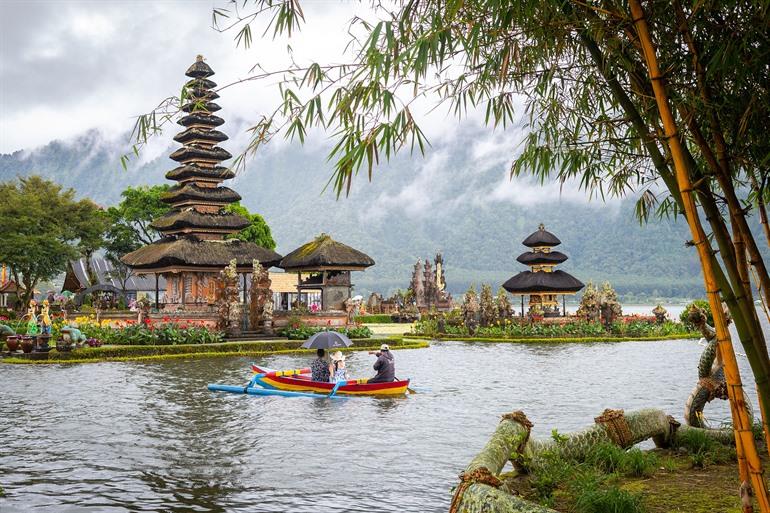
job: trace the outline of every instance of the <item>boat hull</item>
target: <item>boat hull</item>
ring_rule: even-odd
[[[290,391],[305,391],[328,395],[335,388],[335,383],[315,382],[306,374],[290,376],[267,376],[254,378],[254,383],[265,388]],[[351,395],[396,396],[406,394],[409,383],[409,379],[383,383],[369,383],[362,381],[341,386],[337,389],[336,394]],[[252,365],[252,371],[256,374],[264,374],[273,373],[275,370]]]

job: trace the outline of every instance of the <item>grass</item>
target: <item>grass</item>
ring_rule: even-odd
[[[9,357],[2,359],[2,363],[15,364],[52,364],[91,363],[105,361],[157,361],[177,359],[242,356],[262,356],[274,354],[311,353],[316,350],[300,348],[302,341],[255,341],[253,342],[229,342],[214,344],[206,344],[158,346],[105,346],[97,348],[84,348],[66,353],[51,351],[48,355],[48,359],[40,360],[21,357]],[[345,351],[376,350],[383,343],[389,344],[392,349],[415,349],[429,347],[428,342],[406,341],[400,338],[374,338],[372,339],[356,339],[352,347],[341,349]]]
[[[576,513],[667,513],[671,512],[704,513],[718,511],[726,513],[741,513],[740,500],[736,492],[739,485],[733,447],[723,445],[699,432],[681,433],[677,447],[666,450],[645,451],[635,448],[625,450],[610,443],[599,444],[577,460],[563,458],[558,450],[544,451],[532,461],[530,473],[506,477],[507,487],[520,493],[523,498],[563,512]],[[693,455],[708,464],[701,467],[692,466]]]

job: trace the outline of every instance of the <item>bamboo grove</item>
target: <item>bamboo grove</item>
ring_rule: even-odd
[[[770,5],[769,1],[674,1],[490,0],[396,0],[385,5],[375,2],[371,21],[355,17],[348,26],[350,60],[343,64],[290,62],[281,70],[260,70],[238,84],[267,79],[280,82],[281,102],[252,126],[248,155],[279,134],[302,141],[313,128],[331,132],[334,144],[329,156],[336,166],[329,183],[339,195],[348,191],[355,176],[363,169],[371,176],[379,161],[405,149],[424,151],[428,143],[420,125],[422,111],[442,106],[461,118],[480,111],[489,126],[506,127],[526,119],[528,134],[520,147],[511,150],[511,176],[534,175],[544,181],[577,182],[595,198],[635,194],[640,222],[653,215],[685,217],[693,235],[690,242],[700,257],[728,381],[742,478],[753,485],[762,512],[770,509],[756,448],[745,430],[750,428],[722,301],[726,306],[757,382],[762,412],[770,412],[770,358],[754,304],[755,294],[770,306],[770,276],[762,255],[770,243],[766,209],[770,172],[770,140],[767,136],[770,102]],[[214,28],[235,33],[236,45],[251,46],[253,31],[288,38],[300,31],[304,16],[299,0],[253,0],[213,10]],[[170,118],[167,101],[162,108],[138,119],[136,129],[138,145]],[[751,215],[759,215],[764,233],[756,234],[749,229]]]

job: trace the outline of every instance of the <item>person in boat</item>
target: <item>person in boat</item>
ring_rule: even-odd
[[[377,374],[366,382],[370,383],[379,383],[395,381],[395,365],[393,356],[389,350],[389,346],[386,344],[382,344],[380,351],[375,353],[378,357],[373,367]]]
[[[329,382],[330,376],[330,367],[325,358],[325,350],[322,348],[317,348],[317,358],[313,360],[310,367],[311,369],[311,380],[318,382]]]
[[[345,365],[345,358],[341,351],[337,351],[331,355],[331,363],[329,366],[330,382],[335,383],[341,381],[345,381],[348,379]]]

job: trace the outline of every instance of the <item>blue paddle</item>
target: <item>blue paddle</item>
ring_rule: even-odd
[[[328,397],[333,397],[336,393],[338,389],[342,386],[346,385],[349,382],[345,381],[338,381],[333,388]]]

